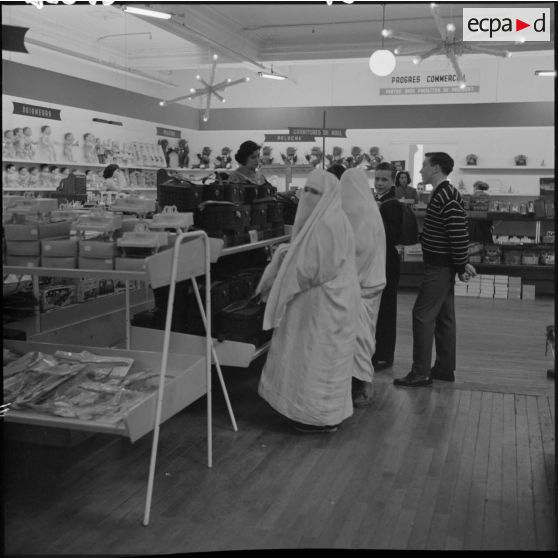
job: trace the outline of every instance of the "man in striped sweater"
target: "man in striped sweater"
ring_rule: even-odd
[[[413,310],[413,362],[411,371],[403,378],[395,379],[394,385],[404,387],[416,387],[432,385],[432,379],[454,381],[454,372],[456,364],[456,337],[454,297],[455,273],[463,282],[476,275],[474,267],[468,263],[468,250],[469,238],[467,220],[460,194],[447,179],[454,166],[454,161],[448,154],[441,152],[426,153],[420,173],[424,183],[433,185],[434,189],[426,211],[421,237],[424,265],[424,275]],[[436,356],[434,367],[430,368],[433,342],[435,342]]]

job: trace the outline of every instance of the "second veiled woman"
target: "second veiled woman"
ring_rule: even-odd
[[[356,264],[360,287],[360,303],[354,360],[353,379],[354,388],[353,399],[355,407],[364,407],[371,404],[373,393],[373,377],[374,371],[372,360],[375,350],[375,331],[382,292],[386,283],[385,269],[386,245],[384,226],[380,212],[371,190],[367,176],[362,169],[354,168],[344,172],[340,182],[342,206],[349,219],[354,232],[356,247]]]
[[[334,432],[341,422],[352,415],[351,382],[356,333],[356,320],[359,310],[360,289],[356,271],[354,237],[350,223],[341,206],[339,183],[335,176],[322,170],[314,170],[309,176],[297,210],[291,243],[285,253],[268,294],[264,320],[264,329],[274,328],[270,349],[259,384],[259,394],[276,410],[294,422],[297,429],[304,432]],[[262,295],[266,295],[264,285]]]

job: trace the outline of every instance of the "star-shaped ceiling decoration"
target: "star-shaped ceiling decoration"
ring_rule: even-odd
[[[198,75],[196,77],[203,85],[204,87],[189,89],[189,94],[158,103],[162,106],[185,99],[190,100],[196,97],[207,95],[204,114],[202,118],[204,122],[208,122],[211,100],[213,95],[223,103],[227,100],[218,93],[228,87],[250,81],[250,77],[244,77],[234,81],[230,78],[215,84],[215,76],[218,57],[215,53],[212,58],[213,60],[211,70],[210,82],[208,83]]]
[[[407,48],[399,46],[394,49],[394,55],[414,55],[413,62],[418,65],[422,60],[434,55],[443,54],[447,56],[455,72],[461,88],[466,88],[465,78],[458,64],[458,56],[469,53],[480,53],[503,57],[510,57],[511,53],[506,50],[498,50],[469,44],[455,38],[456,27],[453,23],[443,24],[437,4],[431,3],[431,9],[436,25],[441,37],[431,38],[413,34],[384,29],[381,34],[386,38],[405,41],[413,44]]]

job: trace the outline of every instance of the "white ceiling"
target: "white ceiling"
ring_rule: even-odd
[[[366,57],[381,45],[382,7],[379,3],[336,4],[329,6],[324,1],[307,4],[253,2],[249,3],[166,3],[134,4],[174,14],[170,21],[126,15],[119,6],[45,4],[42,11],[31,5],[2,6],[3,23],[29,27],[26,37],[29,50],[34,47],[49,48],[112,66],[119,65],[151,76],[165,78],[175,73],[209,64],[212,53],[219,53],[222,63],[257,69],[276,63]],[[438,31],[430,11],[430,3],[386,3],[384,27],[439,39]],[[443,21],[456,24],[456,38],[461,36],[462,9],[476,4],[439,4]],[[511,51],[553,50],[555,45],[551,43],[504,44]],[[554,8],[552,3],[529,3],[522,6],[551,8],[551,36],[554,37]],[[385,39],[386,46],[393,48],[399,43]],[[476,43],[492,47],[495,43]]]

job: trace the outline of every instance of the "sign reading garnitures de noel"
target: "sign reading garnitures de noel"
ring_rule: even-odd
[[[413,72],[397,74],[393,74],[381,80],[380,95],[434,94],[449,93],[473,93],[481,91],[478,83],[478,71],[468,71],[463,75],[466,83],[465,87],[460,87],[460,82],[455,72],[444,70],[439,71],[435,70],[425,71],[419,72]]]

